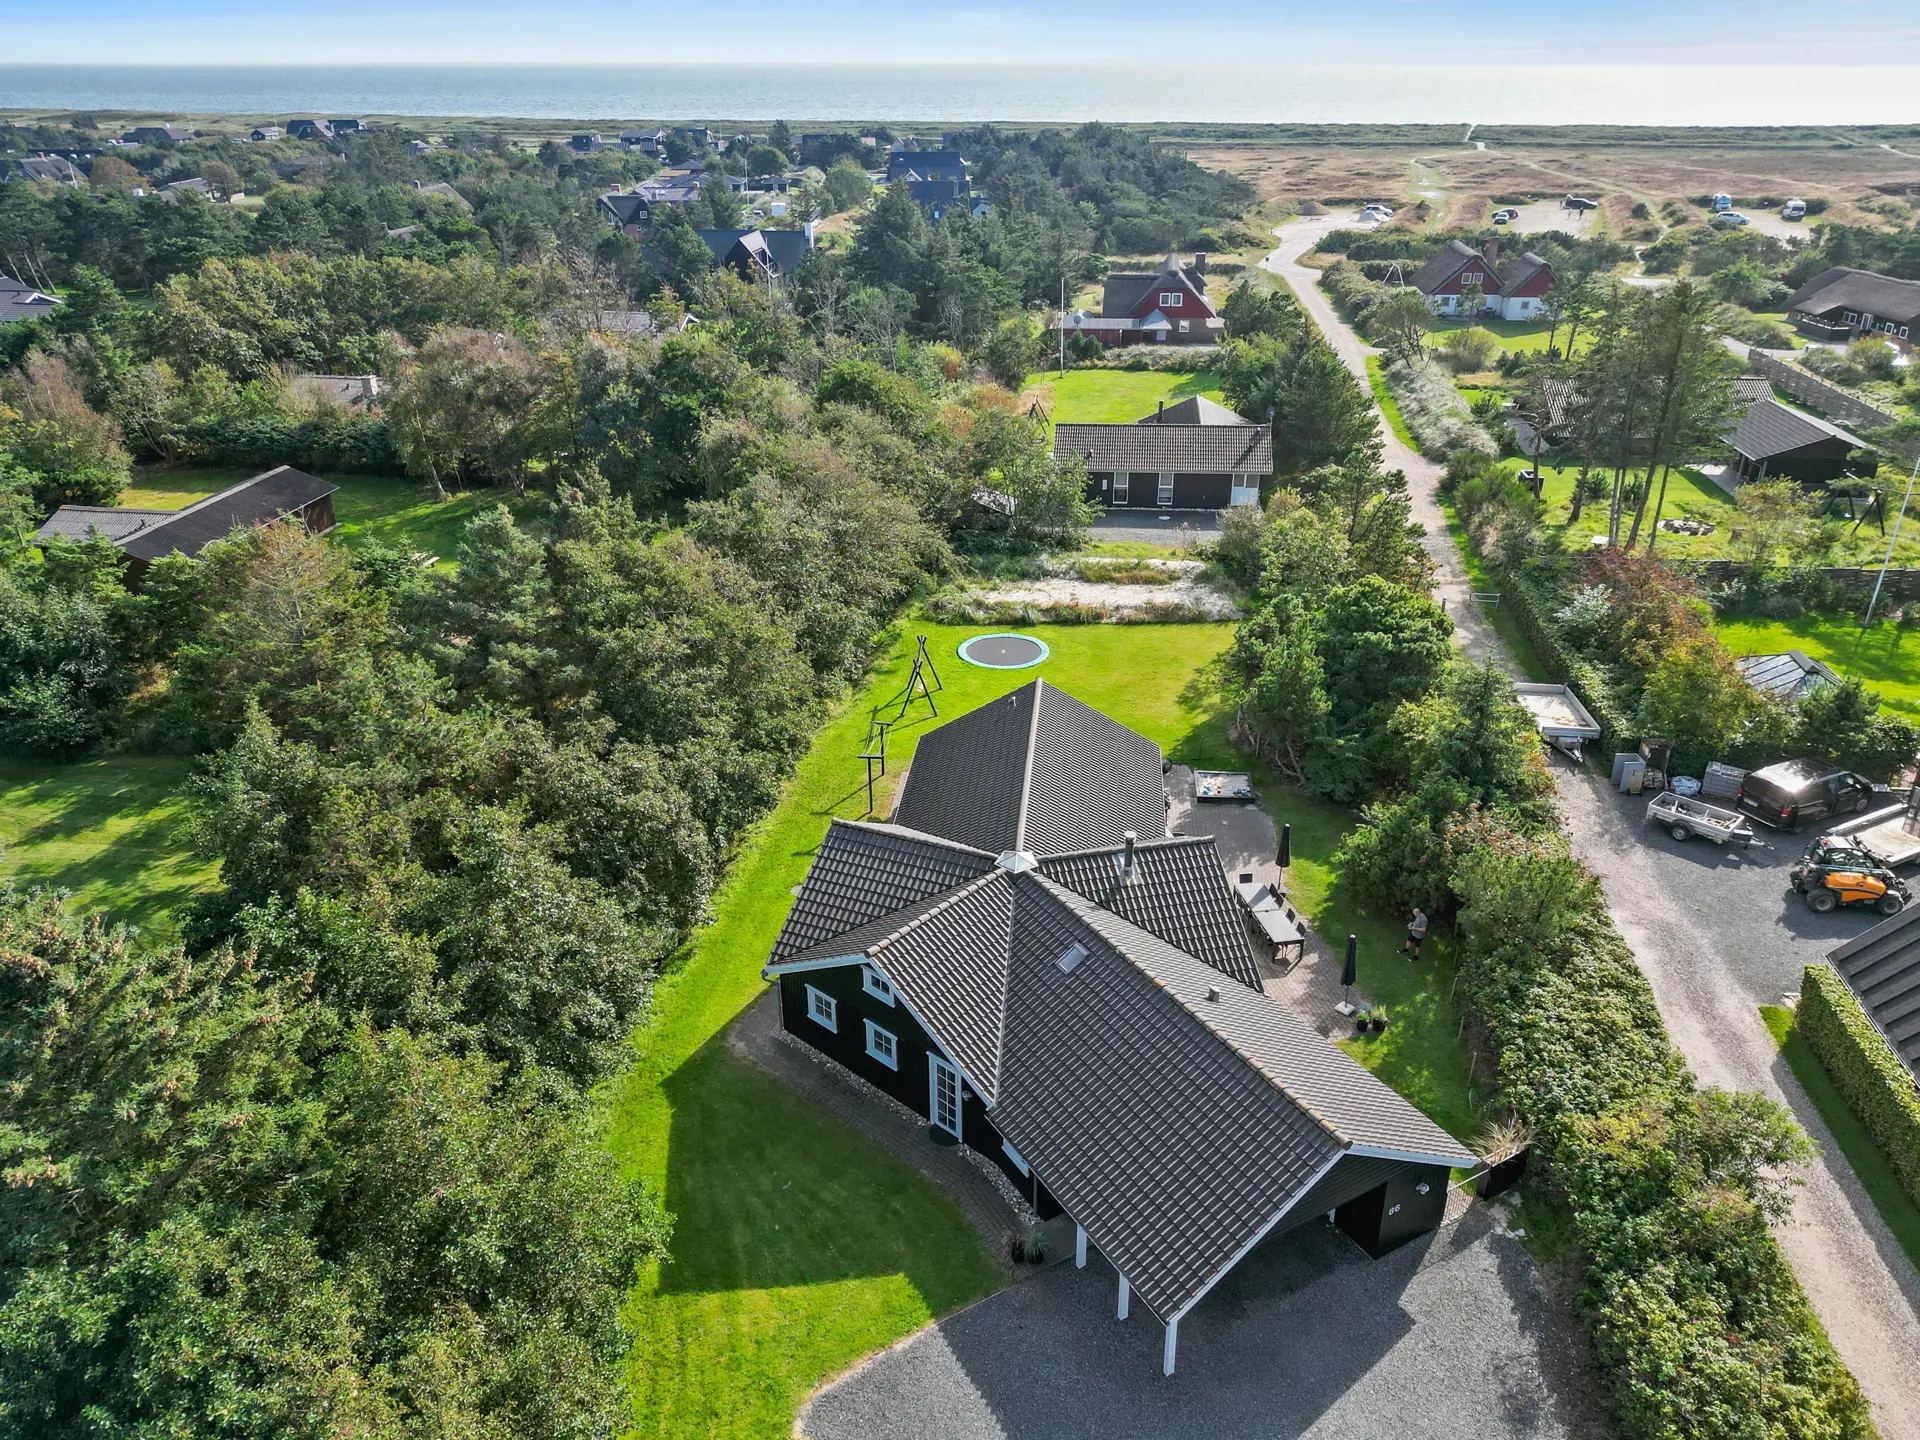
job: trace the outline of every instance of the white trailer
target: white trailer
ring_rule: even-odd
[[[1536,683],[1516,683],[1514,688],[1517,701],[1532,714],[1542,739],[1579,761],[1582,743],[1600,738],[1601,729],[1571,689],[1564,685]]]

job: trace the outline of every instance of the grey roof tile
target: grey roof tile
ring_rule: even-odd
[[[176,511],[106,506],[62,505],[36,532],[35,539],[42,542],[58,536],[83,542],[96,530],[107,539],[119,543],[146,528],[172,519]]]
[[[1266,424],[1238,426],[1205,424],[1191,425],[1094,424],[1065,423],[1055,426],[1054,457],[1082,456],[1090,470],[1225,474],[1270,472],[1273,464],[1271,428]]]
[[[1842,440],[1855,447],[1864,447],[1866,442],[1830,422],[1800,412],[1769,398],[1757,402],[1748,409],[1733,434],[1730,444],[1743,456],[1756,461],[1783,454],[1821,441]]]
[[[1343,1150],[1339,1142],[1258,1072],[1238,1059],[1155,980],[1086,925],[1044,880],[1022,879],[1008,977],[1009,1017],[994,1122],[1159,1316],[1169,1318],[1202,1289],[1290,1198],[1302,1190]],[[1055,958],[1074,942],[1087,946],[1089,956],[1068,974],[1060,971]]]
[[[1035,682],[951,720],[922,736],[916,747],[892,817],[897,824],[972,845],[995,855],[1017,847],[1037,686]]]
[[[1246,426],[1252,423],[1234,411],[1202,396],[1194,395],[1181,400],[1143,417],[1135,423],[1140,424]]]
[[[1827,958],[1858,999],[1872,1022],[1920,1082],[1920,906],[1911,906],[1833,950]]]
[[[1106,848],[1041,858],[1038,868],[1052,880],[1255,989],[1261,981],[1235,898],[1211,837],[1178,837],[1141,843],[1136,847],[1135,879],[1123,884],[1124,849]]]
[[[993,856],[965,846],[900,827],[834,819],[829,828],[771,953],[776,964],[910,905],[938,896],[982,875],[994,866]]]
[[[119,544],[124,553],[133,558],[148,561],[176,553],[195,555],[210,542],[227,537],[234,529],[270,522],[329,495],[338,488],[335,484],[283,465],[174,512],[169,520],[139,529]]]
[[[1837,309],[1872,314],[1879,320],[1910,322],[1920,318],[1920,281],[1899,279],[1849,267],[1833,267],[1813,277],[1786,301],[1785,309],[1821,314]]]

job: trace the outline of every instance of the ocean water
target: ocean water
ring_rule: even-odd
[[[1145,68],[1110,65],[687,65],[639,66],[162,66],[0,65],[0,108],[129,110],[180,114],[494,116],[576,120],[788,120],[795,123],[1027,121],[1045,122],[1381,123],[1703,125],[1902,124],[1920,122],[1920,67],[1538,66],[1351,66]]]

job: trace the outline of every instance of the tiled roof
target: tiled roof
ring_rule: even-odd
[[[1188,397],[1142,418],[1135,423],[1143,425],[1160,424],[1186,426],[1247,426],[1252,423],[1232,410],[1202,396]]]
[[[1061,886],[1110,911],[1249,986],[1258,988],[1260,979],[1238,905],[1211,837],[1177,837],[1137,844],[1135,852],[1135,876],[1123,882],[1125,848],[1107,848],[1046,857],[1039,861],[1040,871]]]
[[[1878,321],[1890,319],[1905,323],[1920,319],[1920,281],[1905,280],[1847,267],[1833,267],[1812,278],[1786,301],[1785,308],[1820,314],[1837,309],[1873,314]]]
[[[1338,1140],[1268,1080],[1233,1054],[1168,991],[1065,904],[1066,893],[1028,876],[1022,882],[1008,982],[1009,1016],[994,1123],[1162,1319],[1177,1313],[1290,1198],[1303,1190],[1344,1150]],[[1068,973],[1054,963],[1063,949],[1083,945],[1088,956]],[[1236,983],[1216,974],[1213,982],[1223,990]]]
[[[1199,425],[1081,424],[1056,425],[1053,453],[1058,459],[1077,454],[1085,458],[1089,470],[1202,473],[1269,473],[1272,468],[1272,437],[1269,425]]]
[[[211,541],[227,537],[234,529],[273,521],[335,492],[337,485],[283,465],[177,511],[166,521],[140,529],[120,544],[123,552],[134,559],[150,561],[176,552],[194,556]]]
[[[1853,447],[1864,447],[1866,442],[1829,422],[1793,409],[1770,398],[1751,405],[1731,437],[1732,447],[1747,459],[1759,461],[1823,441],[1840,440]]]
[[[97,530],[104,537],[117,543],[152,525],[161,524],[174,517],[176,511],[102,506],[62,505],[36,532],[35,539],[42,542],[60,535],[76,541],[84,541]]]
[[[989,871],[994,865],[993,855],[895,825],[879,825],[833,820],[772,951],[772,962],[779,963],[915,903],[939,896]]]
[[[1043,855],[1119,845],[1129,829],[1142,839],[1163,837],[1166,827],[1161,755],[1157,745],[1045,682],[1040,679],[931,731],[919,741],[893,817],[898,824],[954,839],[993,854],[1017,850]]]
[[[1883,921],[1830,953],[1828,959],[1858,999],[1873,1023],[1920,1082],[1920,906],[1912,906]]]
[[[0,273],[0,323],[32,320],[51,314],[62,301],[49,293]]]
[[[1451,241],[1416,272],[1409,283],[1422,294],[1428,294],[1452,278],[1469,261],[1484,261],[1484,256],[1460,240],[1456,239]]]
[[[1732,382],[1732,390],[1736,401],[1745,406],[1750,406],[1764,400],[1773,398],[1771,382],[1761,375],[1743,374],[1735,377]]]

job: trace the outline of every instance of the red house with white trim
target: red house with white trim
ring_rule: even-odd
[[[1542,310],[1554,279],[1550,264],[1534,252],[1524,252],[1518,261],[1508,262],[1503,276],[1499,262],[1499,240],[1489,240],[1484,254],[1455,239],[1417,272],[1411,283],[1420,292],[1436,315],[1462,315],[1463,297],[1477,290],[1480,296],[1479,313],[1491,313],[1503,319],[1521,321],[1535,318]]]
[[[1068,334],[1089,334],[1108,347],[1136,344],[1215,344],[1221,339],[1224,326],[1207,297],[1205,289],[1205,254],[1197,254],[1193,266],[1185,266],[1172,254],[1155,272],[1111,272],[1105,282],[1101,312],[1097,317],[1084,310],[1071,311],[1061,318],[1060,328]]]

